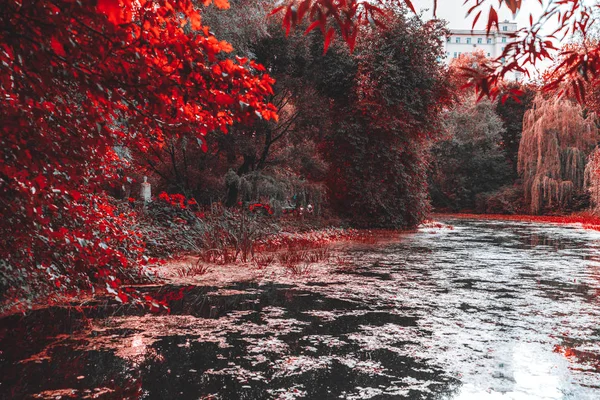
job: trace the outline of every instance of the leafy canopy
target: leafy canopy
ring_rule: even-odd
[[[481,95],[488,95],[495,97],[500,94],[499,81],[510,72],[516,71],[529,74],[528,66],[537,66],[541,61],[551,59],[551,51],[558,50],[556,46],[570,36],[579,36],[585,43],[598,22],[600,4],[587,2],[583,0],[549,0],[546,4],[540,17],[536,19],[530,14],[529,25],[509,34],[515,38],[514,42],[508,44],[500,56],[483,64],[480,68],[467,70],[471,73],[470,83],[478,89]],[[411,0],[285,0],[284,4],[274,9],[273,13],[283,13],[282,27],[288,32],[292,27],[300,25],[305,20],[311,21],[306,32],[319,28],[323,33],[326,52],[337,32],[353,51],[360,32],[368,27],[386,27],[390,14],[390,6],[406,6],[414,13],[416,12]],[[555,74],[548,83],[547,90],[554,90],[559,86],[568,93],[583,99],[585,91],[585,83],[591,77],[597,76],[600,69],[600,48],[597,43],[583,48],[563,48],[558,52],[563,61],[557,69],[560,73]],[[544,7],[542,0],[464,0],[464,2],[455,0],[458,6],[463,5],[466,9],[467,16],[471,16],[473,28],[482,17],[486,22],[486,29],[488,33],[499,26],[498,10],[505,8],[515,14],[527,3],[537,2]],[[438,0],[433,0],[433,13],[435,19]],[[549,34],[545,34],[548,26],[554,27]]]

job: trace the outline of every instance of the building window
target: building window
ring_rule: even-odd
[[[489,53],[487,53],[487,57],[490,57],[492,55]]]
[[[505,62],[505,58],[503,56],[501,59],[502,64],[506,63]]]
[[[506,37],[502,37],[502,43],[507,43],[507,38]]]
[[[457,58],[457,52],[454,52],[454,58]]]
[[[467,38],[466,41],[467,44],[471,44],[471,38]]]
[[[492,39],[491,38],[487,38],[487,44],[492,44]]]
[[[451,37],[448,37],[447,39],[447,43],[450,43],[451,41]]]
[[[507,26],[503,26],[502,29],[503,31],[507,31],[508,29],[507,30],[508,27]]]
[[[460,37],[456,37],[455,42],[456,43],[460,43]]]
[[[501,50],[504,51],[505,49],[504,45],[503,47],[502,45]]]
[[[483,43],[483,39],[482,38],[478,38],[477,41],[478,44],[482,44]]]

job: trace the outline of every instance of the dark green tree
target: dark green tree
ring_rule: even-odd
[[[436,208],[448,209],[453,211],[474,209],[477,195],[494,191],[511,181],[511,167],[505,156],[501,145],[502,136],[505,132],[501,118],[495,113],[495,105],[486,99],[476,102],[474,96],[466,99],[446,114],[444,126],[447,137],[433,146],[432,154],[431,196],[433,204]]]
[[[450,101],[447,76],[437,59],[441,56],[441,38],[444,27],[439,22],[421,23],[418,19],[408,18],[399,9],[386,29],[372,32],[359,42],[353,57],[358,67],[351,90],[341,80],[327,89],[334,98],[332,109],[334,123],[325,148],[326,158],[330,163],[329,187],[332,206],[339,214],[358,226],[398,228],[414,226],[424,219],[429,209],[427,194],[427,149],[429,140],[441,130],[441,114]],[[335,58],[336,51],[330,48],[329,52]],[[336,76],[332,71],[327,76]]]
[[[512,90],[519,90],[523,92],[519,97],[509,96],[504,103],[501,101],[496,102],[495,111],[502,120],[505,128],[501,135],[501,147],[511,165],[512,179],[515,180],[518,178],[517,167],[519,144],[521,137],[523,125],[523,117],[526,111],[532,107],[534,97],[536,92],[534,86],[515,82],[509,82],[504,86],[502,96]]]

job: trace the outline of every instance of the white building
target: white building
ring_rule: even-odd
[[[462,54],[468,54],[477,51],[483,51],[484,55],[493,59],[500,57],[506,46],[515,40],[509,35],[517,30],[517,24],[506,20],[498,24],[499,30],[494,25],[488,36],[486,30],[467,30],[451,29],[449,34],[446,38],[445,47],[445,63],[450,64],[453,59],[457,58]],[[510,79],[520,79],[520,74],[507,77]]]

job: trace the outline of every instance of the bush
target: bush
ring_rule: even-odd
[[[216,202],[206,210],[201,210],[195,201],[178,194],[172,195],[161,193],[158,200],[149,204],[140,212],[142,216],[139,231],[143,233],[149,251],[154,255],[163,257],[179,253],[190,253],[199,254],[203,261],[225,263],[234,262],[240,257],[245,263],[254,251],[254,243],[276,232],[280,229],[272,219],[271,207],[266,204],[254,203],[248,206],[227,208]]]
[[[493,192],[481,193],[476,196],[476,210],[478,213],[497,214],[519,214],[523,213],[525,209],[523,189],[521,185],[514,185],[512,186],[505,186]]]
[[[138,209],[139,215],[139,223],[135,230],[141,232],[146,242],[147,251],[154,256],[162,257],[183,252],[192,252],[203,246],[203,238],[210,228],[203,219],[204,213],[200,211],[194,203],[190,204],[183,196],[178,195],[170,196],[162,192],[157,200],[149,203],[142,209]]]

